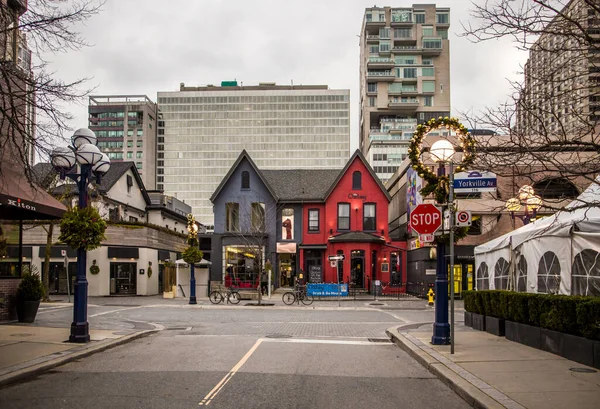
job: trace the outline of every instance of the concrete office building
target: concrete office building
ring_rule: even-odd
[[[417,125],[435,117],[450,115],[450,82],[448,33],[450,22],[450,8],[436,8],[436,4],[415,4],[411,7],[372,7],[365,10],[360,39],[360,108],[359,147],[383,183],[391,177],[408,153],[408,146]]]
[[[118,162],[128,161],[134,162],[146,188],[152,191],[156,186],[156,155],[157,105],[144,95],[115,95],[111,96],[89,96],[89,128],[93,130],[98,138],[98,149],[107,154],[111,161]]]
[[[338,169],[343,167],[349,158],[350,148],[349,107],[349,90],[331,90],[321,85],[277,85],[273,83],[261,83],[257,86],[242,86],[233,81],[216,86],[187,87],[182,83],[178,92],[158,92],[158,104],[160,113],[158,133],[157,188],[191,205],[197,220],[206,225],[213,225],[213,209],[210,197],[240,154],[245,149],[261,169]]]
[[[600,46],[600,15],[598,8],[582,0],[572,0],[561,11],[562,17],[559,13],[546,28],[540,37],[530,48],[529,57],[524,69],[525,81],[517,107],[518,131],[525,134],[546,136],[567,134],[573,138],[597,132],[600,121]]]

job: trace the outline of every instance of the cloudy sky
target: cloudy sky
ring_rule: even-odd
[[[87,22],[79,31],[92,46],[79,51],[47,56],[57,76],[67,81],[83,77],[92,77],[89,85],[96,87],[94,95],[129,94],[145,94],[155,101],[158,91],[177,91],[181,82],[191,86],[218,84],[224,80],[236,80],[246,85],[255,85],[261,82],[275,82],[282,84],[324,84],[333,89],[351,89],[351,150],[358,147],[359,55],[359,36],[365,8],[375,6],[412,6],[412,2],[402,1],[378,3],[356,0],[107,0],[102,12]],[[510,92],[508,78],[517,79],[527,55],[518,51],[507,41],[493,41],[476,44],[458,35],[462,32],[461,24],[470,21],[471,0],[446,0],[436,3],[438,7],[451,7],[450,43],[453,116],[470,110],[477,111],[505,100]],[[87,99],[80,104],[65,107],[76,117],[70,126],[78,128],[87,126]]]

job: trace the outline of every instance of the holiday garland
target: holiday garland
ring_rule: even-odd
[[[66,212],[63,216],[60,223],[60,235],[57,239],[75,249],[82,248],[87,251],[100,247],[105,238],[104,234],[107,226],[106,222],[102,219],[97,209],[91,206],[81,209],[76,207]]]
[[[182,257],[185,262],[189,264],[195,264],[201,261],[203,256],[203,252],[196,247],[192,246],[187,247],[182,254]]]

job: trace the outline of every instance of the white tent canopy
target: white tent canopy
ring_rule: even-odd
[[[176,267],[176,280],[177,290],[176,297],[185,297],[190,295],[190,281],[191,275],[188,264],[182,259],[175,261]],[[196,291],[197,296],[201,297],[208,296],[207,292],[209,277],[209,272],[208,267],[213,264],[207,260],[203,259],[199,262],[194,264],[195,267]]]
[[[600,296],[600,176],[595,182],[564,210],[545,218],[534,221],[509,233],[481,245],[475,248],[476,280],[476,289],[512,289],[523,292],[536,292],[545,293]]]

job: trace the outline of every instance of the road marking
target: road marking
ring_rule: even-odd
[[[199,404],[199,406],[205,405],[209,405],[210,403],[215,397],[244,364],[250,357],[255,351],[258,347],[263,341],[262,338],[257,340],[257,341],[253,346],[239,362],[233,367],[229,373],[224,376],[221,380],[205,397]]]
[[[90,318],[91,318],[104,315],[122,311],[127,311],[129,310],[143,308],[140,306],[136,306],[138,307],[130,307],[107,311],[99,313],[92,315],[87,316]]]
[[[358,345],[381,346],[385,346],[394,345],[389,343],[375,342],[365,341],[343,340],[336,340],[314,339],[300,339],[296,338],[282,339],[272,339],[263,339],[267,342],[292,343],[322,344],[352,345]]]

